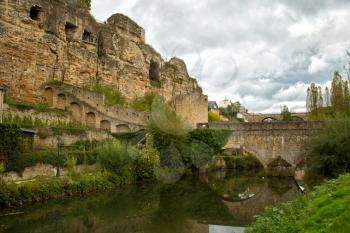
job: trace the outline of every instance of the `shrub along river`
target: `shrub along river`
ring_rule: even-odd
[[[299,192],[292,178],[267,178],[257,172],[237,175],[233,170],[224,170],[197,177],[185,177],[173,184],[150,184],[126,186],[112,192],[99,194],[91,194],[84,198],[55,201],[50,201],[23,208],[0,212],[0,232],[9,233],[82,233],[94,232],[107,233],[207,233],[239,233],[244,232],[244,228],[254,220],[254,216],[261,213],[267,205],[276,205],[289,200]]]

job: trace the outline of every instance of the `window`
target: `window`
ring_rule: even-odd
[[[41,7],[37,6],[32,6],[30,10],[30,18],[33,20],[39,21],[41,18]]]
[[[97,40],[96,39],[91,32],[84,30],[82,38],[83,41],[90,43],[97,44]]]

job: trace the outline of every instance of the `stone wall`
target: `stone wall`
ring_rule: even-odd
[[[198,93],[194,93],[192,94],[184,95],[180,95],[175,98],[174,103],[175,109],[178,115],[179,115],[189,124],[193,127],[196,127],[197,123],[200,122],[208,122],[208,97],[206,96],[196,94]]]
[[[56,174],[56,168],[51,165],[43,164],[38,164],[32,167],[28,167],[23,171],[22,175],[20,175],[15,172],[9,172],[2,174],[0,174],[0,180],[2,180],[6,182],[17,182],[26,181],[34,179],[38,177],[54,177]],[[96,170],[96,165],[77,165],[79,166],[75,166],[74,171],[78,174],[82,173],[84,171],[88,172],[92,172]],[[68,172],[67,168],[61,168],[60,171],[60,175],[64,176],[68,175],[69,172]]]
[[[105,23],[98,23],[80,3],[80,0],[57,0],[53,1],[41,0],[28,0],[24,1],[12,0],[0,1],[0,63],[5,65],[0,67],[0,84],[5,84],[8,88],[8,92],[11,96],[24,101],[36,102],[42,100],[44,95],[44,84],[54,80],[79,87],[83,87],[98,82],[113,86],[119,89],[129,101],[136,96],[141,96],[150,91],[159,93],[169,101],[176,95],[195,93],[202,94],[202,91],[195,80],[188,75],[185,63],[178,58],[174,58],[167,62],[150,46],[145,43],[145,31],[125,15],[117,14],[113,15]],[[155,76],[157,80],[150,80],[150,73],[151,63],[156,64]],[[156,83],[160,85],[151,85]]]

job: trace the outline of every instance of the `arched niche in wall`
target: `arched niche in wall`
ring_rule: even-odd
[[[58,94],[57,99],[57,108],[61,109],[65,109],[66,105],[66,95],[61,93],[62,94]]]
[[[276,118],[272,117],[267,117],[263,119],[262,122],[269,123],[270,122],[274,122],[278,121]]]
[[[110,131],[111,131],[111,123],[107,120],[103,120],[100,122],[100,126],[101,130]]]
[[[116,129],[118,133],[121,132],[131,132],[131,129],[128,125],[124,124],[120,124],[116,126]]]
[[[76,33],[78,29],[78,26],[77,26],[72,23],[68,22],[67,21],[65,25],[65,29],[66,39],[68,40],[72,40],[76,37]]]
[[[71,104],[70,102],[70,110],[72,114],[72,116],[74,120],[74,121],[78,122],[82,122],[82,110],[81,106],[77,103],[76,102],[72,102]]]
[[[95,128],[96,126],[96,117],[95,113],[91,112],[88,112],[86,115],[86,125],[91,128]]]
[[[50,87],[46,87],[48,88],[45,88],[44,92],[44,96],[47,103],[51,106],[53,105],[53,89]]]

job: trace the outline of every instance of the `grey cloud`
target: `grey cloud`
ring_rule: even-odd
[[[234,101],[239,100],[252,111],[279,111],[281,105],[287,103],[291,108],[299,110],[305,107],[301,102],[304,95],[300,87],[292,89],[300,83],[308,84],[312,82],[324,84],[331,78],[334,70],[341,70],[347,59],[344,51],[350,46],[350,20],[350,0],[282,0],[278,1],[272,0],[261,1],[257,0],[238,1],[216,0],[217,1],[205,0],[200,1],[192,0],[118,0],[93,0],[93,13],[99,19],[104,20],[113,13],[120,11],[133,19],[146,29],[146,37],[149,42],[168,59],[172,56],[183,57],[187,63],[191,75],[198,79],[210,99],[219,100],[226,96]],[[311,64],[318,58],[323,63]],[[283,90],[289,90],[287,95],[283,95]]]

